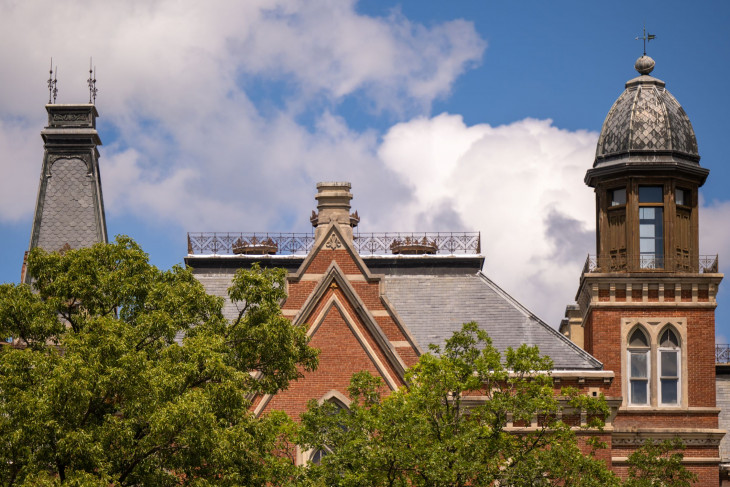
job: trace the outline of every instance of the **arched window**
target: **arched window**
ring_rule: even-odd
[[[660,334],[657,361],[658,359],[659,393],[659,403],[662,405],[678,405],[680,402],[680,382],[679,378],[680,370],[680,344],[678,336],[672,328],[668,327]]]
[[[325,445],[323,448],[319,448],[312,451],[309,460],[311,463],[319,465],[322,461],[323,457],[331,453],[332,453],[332,449]],[[346,405],[340,400],[337,397],[333,396],[328,398],[325,402],[331,404],[331,409],[330,413],[333,415],[339,414],[340,411],[348,409]],[[344,428],[342,425],[339,427]]]
[[[648,405],[650,388],[649,379],[650,375],[649,366],[650,362],[649,360],[650,344],[646,333],[638,326],[630,335],[628,342],[629,384],[629,403],[633,405]]]

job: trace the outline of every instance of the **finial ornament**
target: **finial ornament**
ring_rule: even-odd
[[[90,61],[89,78],[87,81],[89,88],[89,104],[95,104],[95,100],[99,89],[96,88],[95,65],[92,72],[92,59],[90,56]]]
[[[643,34],[640,38],[638,35],[635,39],[636,40],[643,40],[643,56],[646,56],[646,46],[647,42],[648,42],[655,39],[656,35],[651,34],[647,34],[645,26],[643,28]]]
[[[635,64],[635,68],[639,74],[644,75],[649,75],[653,70],[655,65],[655,61],[649,56],[644,55],[637,59]]]
[[[49,90],[49,99],[48,103],[51,104],[51,103],[55,104],[58,91],[57,86],[57,66],[54,74],[52,58],[51,58],[49,74],[49,78],[47,82]]]

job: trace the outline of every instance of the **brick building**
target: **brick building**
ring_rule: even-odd
[[[311,214],[312,234],[189,233],[186,263],[209,292],[224,297],[235,271],[255,264],[287,268],[287,297],[282,313],[296,324],[307,323],[312,346],[321,349],[320,367],[275,396],[256,397],[254,412],[260,415],[277,408],[297,418],[310,399],[333,401],[346,408],[348,404],[346,389],[352,374],[365,369],[379,376],[391,391],[404,384],[404,373],[432,343],[440,345],[466,322],[474,321],[491,336],[497,349],[534,344],[553,359],[556,387],[571,385],[590,395],[605,394],[613,411],[601,438],[608,446],[603,458],[616,472],[625,473],[627,456],[646,439],[681,437],[686,444],[685,461],[700,477],[699,485],[717,485],[720,460],[718,447],[725,432],[719,428],[715,395],[714,312],[720,280],[716,259],[698,255],[698,190],[710,172],[700,166],[695,136],[688,117],[662,81],[650,76],[655,62],[644,55],[635,63],[640,75],[630,81],[605,118],[594,161],[584,180],[596,193],[597,255],[589,258],[580,277],[577,295],[558,331],[535,316],[484,274],[479,233],[355,234],[360,217],[351,211],[351,184],[327,181],[317,185],[317,210]],[[53,250],[107,240],[96,147],[101,142],[95,129],[96,109],[91,105],[48,105],[49,125],[44,131],[45,152],[31,245]],[[224,311],[232,317],[238,312],[229,301]],[[300,452],[300,462],[310,460],[313,452]]]
[[[710,172],[700,166],[696,140],[689,118],[662,81],[650,76],[655,61],[644,55],[635,63],[639,76],[631,80],[608,113],[600,135],[593,167],[587,171],[585,182],[596,191],[596,256],[589,256],[580,279],[575,306],[570,307],[560,329],[616,375],[607,395],[622,398],[614,421],[611,443],[612,467],[623,473],[628,453],[647,438],[681,437],[687,447],[684,461],[700,476],[700,486],[717,484],[719,456],[718,446],[725,432],[719,429],[715,393],[714,316],[718,286],[723,276],[718,273],[717,256],[699,256],[698,191]]]

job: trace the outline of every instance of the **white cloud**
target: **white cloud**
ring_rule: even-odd
[[[555,326],[574,295],[585,253],[593,251],[594,202],[592,190],[581,183],[595,151],[596,133],[561,130],[547,120],[526,119],[502,126],[466,125],[458,115],[428,116],[432,101],[448,95],[457,77],[480,60],[486,45],[469,22],[458,20],[423,26],[395,11],[383,18],[358,14],[354,0],[321,0],[295,3],[275,0],[223,1],[217,3],[137,0],[125,2],[0,2],[0,62],[13,68],[0,71],[0,171],[13,177],[0,179],[0,222],[28,218],[33,209],[42,154],[39,130],[44,124],[48,56],[59,65],[59,103],[87,101],[88,54],[93,54],[98,68],[100,128],[116,132],[114,142],[102,148],[101,169],[107,213],[120,218],[127,214],[147,223],[168,222],[190,231],[306,231],[309,211],[314,208],[314,182],[322,180],[351,180],[363,231],[481,230],[486,273],[540,316]],[[380,141],[377,131],[356,131],[336,112],[340,102],[355,96],[360,107],[396,119],[413,118],[390,128]],[[703,209],[703,247],[729,255],[730,242],[723,225],[730,213],[730,204],[722,202]],[[252,91],[273,83],[275,94],[264,92],[262,100]],[[312,122],[301,123],[302,113]]]
[[[581,182],[593,159],[597,134],[584,131],[573,132],[556,128],[550,120],[527,119],[503,126],[493,127],[485,124],[466,126],[459,115],[443,114],[429,119],[421,118],[394,126],[385,136],[378,155],[412,187],[415,199],[402,216],[411,223],[430,223],[433,230],[451,230],[446,221],[437,217],[445,212],[451,214],[450,223],[481,232],[482,251],[486,257],[485,272],[540,316],[557,326],[566,305],[573,300],[582,263],[593,245],[594,207],[592,190]]]
[[[34,207],[41,168],[43,150],[41,140],[38,134],[40,125],[16,120],[4,120],[0,117],[0,169],[3,175],[0,179],[0,222],[15,222],[27,217]]]
[[[375,196],[377,186],[400,187],[376,156],[377,133],[351,131],[346,122],[329,113],[346,96],[357,95],[366,107],[397,114],[427,111],[433,100],[448,93],[454,80],[469,66],[479,61],[485,46],[470,22],[452,21],[426,27],[412,22],[396,12],[384,18],[358,14],[354,1],[323,0],[300,3],[273,0],[217,2],[215,9],[202,2],[154,1],[125,2],[5,2],[0,5],[0,62],[14,68],[0,71],[0,111],[5,137],[1,145],[17,156],[0,158],[0,172],[18,174],[16,184],[4,183],[0,219],[17,218],[32,211],[33,198],[40,158],[37,133],[44,120],[40,105],[48,99],[45,83],[49,55],[59,67],[59,103],[87,101],[88,54],[93,54],[98,70],[100,125],[117,132],[116,143],[102,149],[102,173],[109,212],[128,213],[147,220],[164,219],[193,230],[206,225],[265,228],[273,224],[292,225],[286,211],[312,200],[313,181],[336,178],[358,180],[362,197]],[[249,82],[281,83],[273,97],[253,101],[247,90]],[[300,124],[297,117],[308,110],[315,126]],[[260,114],[257,104],[274,106]]]

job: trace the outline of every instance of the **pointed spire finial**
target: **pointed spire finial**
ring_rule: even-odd
[[[647,42],[648,42],[655,39],[656,35],[651,34],[647,34],[645,26],[643,28],[643,34],[640,38],[638,35],[635,39],[636,40],[643,40],[643,55],[646,56],[646,46]]]
[[[89,88],[89,104],[95,104],[95,101],[98,90],[96,87],[95,68],[94,65],[92,71],[92,59],[90,56],[90,61],[89,78],[87,81]]]
[[[55,72],[56,70],[55,76],[54,73],[52,58],[51,58],[49,74],[49,78],[47,82],[49,90],[49,99],[48,103],[51,104],[51,103],[55,104],[58,91],[57,86],[57,66]]]

